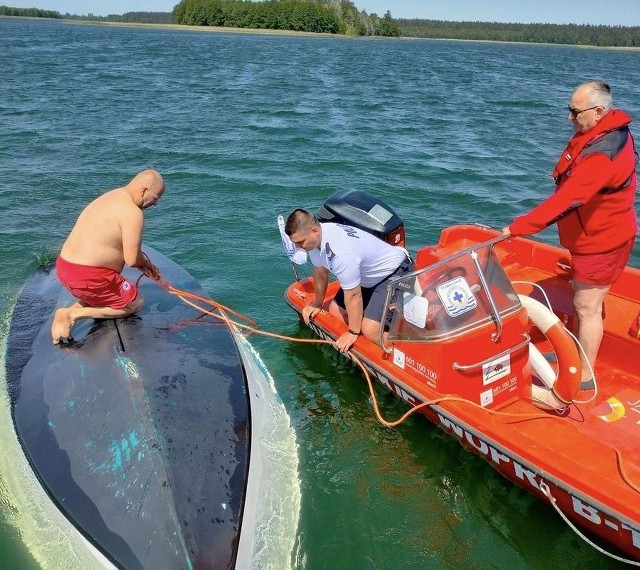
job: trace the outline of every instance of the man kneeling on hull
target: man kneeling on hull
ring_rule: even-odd
[[[138,174],[125,186],[109,191],[97,198],[85,207],[64,244],[56,264],[56,272],[60,281],[78,300],[70,306],[56,310],[51,329],[52,339],[54,344],[71,337],[71,329],[76,321],[83,318],[106,319],[125,317],[141,310],[144,305],[135,285],[120,275],[125,264],[157,274],[157,269],[146,259],[141,250],[143,225],[143,210],[156,204],[164,192],[164,182],[159,173],[153,170],[146,170]]]
[[[378,342],[382,323],[388,327],[391,320],[391,313],[382,314],[386,298],[388,279],[414,270],[413,265],[405,250],[391,245],[365,231],[351,226],[333,223],[320,223],[314,215],[304,209],[295,209],[286,220],[285,231],[295,245],[307,251],[313,266],[315,301],[303,308],[302,317],[306,323],[320,311],[325,297],[330,272],[334,274],[342,287],[330,304],[329,312],[347,322],[349,329],[336,340],[336,346],[340,351],[347,352],[361,334],[373,342]]]

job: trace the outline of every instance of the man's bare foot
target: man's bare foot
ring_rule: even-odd
[[[60,308],[55,311],[55,313],[51,328],[52,340],[55,345],[59,344],[62,339],[67,339],[71,337],[71,330],[73,323],[71,319],[70,310],[69,308]]]

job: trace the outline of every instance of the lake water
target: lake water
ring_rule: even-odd
[[[456,222],[477,222],[500,228],[553,191],[550,173],[572,130],[565,110],[573,86],[598,76],[610,81],[617,105],[640,118],[640,70],[638,52],[534,45],[284,36],[118,27],[0,18],[0,336],[4,347],[9,316],[21,286],[42,260],[53,258],[82,207],[99,193],[124,183],[140,169],[155,167],[164,175],[168,189],[158,207],[146,212],[145,241],[186,268],[214,299],[256,319],[263,329],[295,336],[310,336],[282,299],[293,272],[282,250],[275,220],[298,206],[314,210],[335,190],[346,187],[369,191],[393,206],[405,222],[410,251],[436,240],[442,227]],[[254,337],[250,340],[269,369],[296,431],[299,447],[302,508],[293,567],[307,569],[610,569],[618,566],[582,542],[549,507],[501,478],[490,466],[418,416],[391,431],[376,423],[361,372],[329,348]],[[80,568],[71,545],[56,537],[56,523],[40,513],[20,484],[8,447],[10,422],[3,395],[0,442],[0,568]],[[404,404],[379,391],[383,414],[394,419],[405,411]],[[539,239],[555,241],[554,229],[545,231]],[[640,249],[636,247],[631,264],[640,267]]]

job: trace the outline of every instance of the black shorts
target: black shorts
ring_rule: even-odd
[[[383,322],[382,315],[386,299],[388,282],[391,278],[408,273],[414,270],[413,262],[410,258],[406,258],[398,267],[395,271],[376,285],[372,287],[361,287],[363,306],[363,316],[371,320],[382,323]],[[344,291],[341,287],[334,299],[337,305],[346,311],[344,297]],[[391,325],[392,315],[392,311],[388,311],[384,317],[384,325],[386,329]],[[396,290],[395,295],[399,292]]]

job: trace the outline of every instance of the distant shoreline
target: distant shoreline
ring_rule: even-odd
[[[640,47],[614,46],[603,46],[533,42],[516,42],[493,40],[479,40],[444,38],[432,38],[410,37],[404,36],[396,38],[377,36],[351,36],[339,34],[322,33],[286,30],[280,30],[207,26],[195,26],[176,24],[155,24],[120,22],[86,21],[82,21],[63,19],[62,21],[75,24],[83,23],[88,24],[131,27],[147,27],[163,29],[192,30],[205,32],[259,34],[264,35],[297,36],[355,39],[377,40],[412,41],[448,41],[482,43],[488,43],[566,47],[573,47],[589,49],[596,49],[630,51],[640,51]]]
[[[575,44],[567,44],[532,42],[518,42],[494,40],[481,40],[446,38],[433,38],[411,37],[404,36],[396,38],[377,36],[351,36],[339,34],[322,33],[286,30],[279,30],[252,28],[242,28],[207,26],[194,26],[178,24],[145,23],[127,22],[114,22],[91,20],[81,20],[12,16],[1,16],[9,18],[18,18],[34,20],[50,20],[59,21],[73,25],[90,25],[124,27],[167,29],[186,31],[194,31],[212,33],[227,33],[305,37],[343,38],[348,39],[412,41],[446,41],[480,43],[488,43],[566,47],[571,47],[589,49],[627,51],[640,51],[640,47],[620,46],[602,46]]]
[[[322,37],[351,37],[338,34],[322,33],[287,30],[221,27],[211,26],[196,26],[177,24],[144,23],[128,22],[117,22],[86,20],[80,20],[62,19],[61,21],[66,23],[82,25],[82,24],[106,26],[170,29],[189,31],[215,32],[224,33],[238,33],[253,34],[295,36]]]

